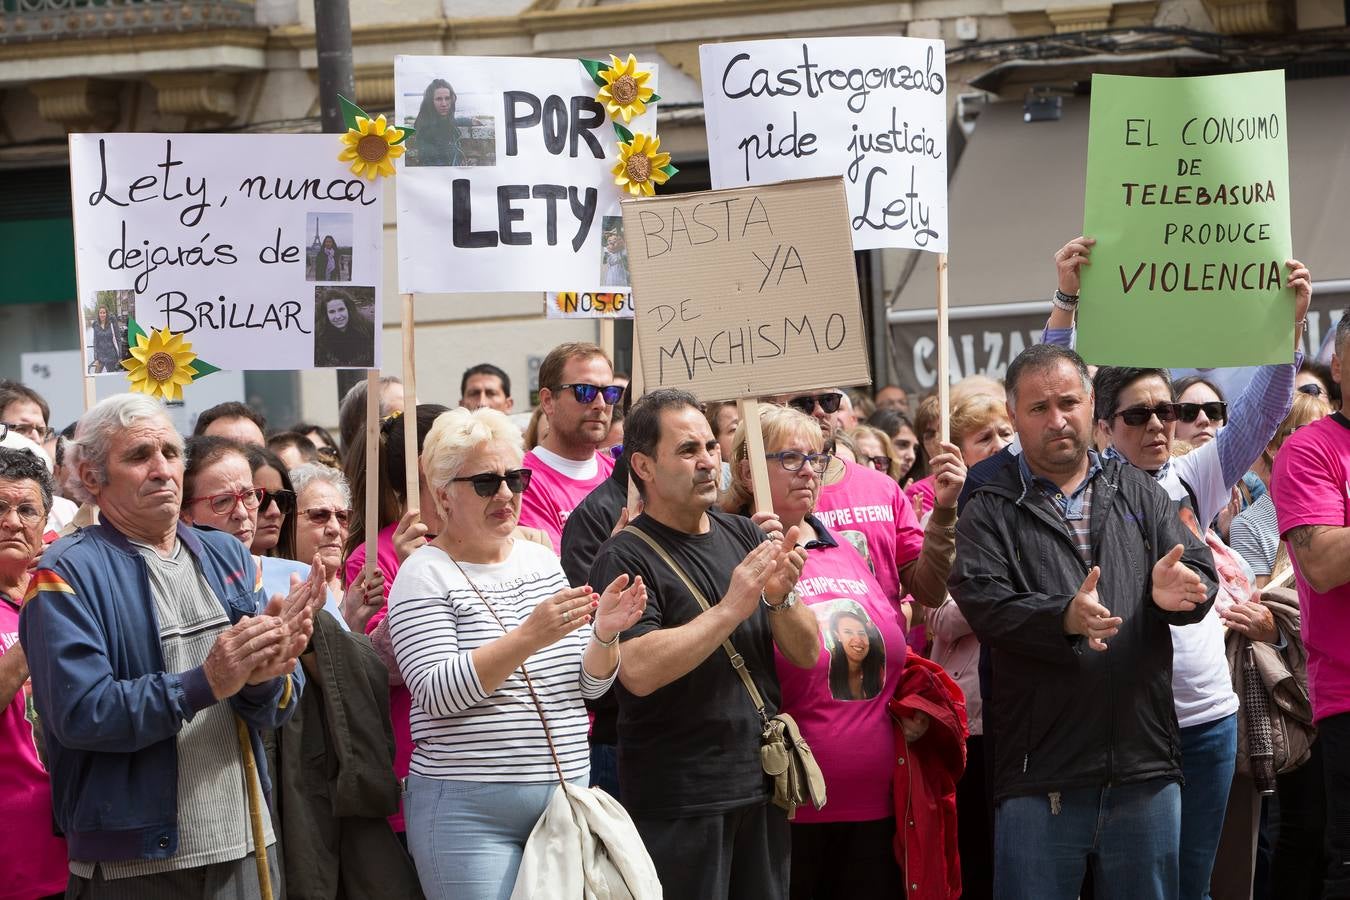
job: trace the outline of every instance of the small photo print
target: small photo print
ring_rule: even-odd
[[[624,229],[623,216],[603,216],[602,221],[601,286],[629,287],[631,283]]]
[[[825,638],[826,649],[830,657],[828,679],[831,696],[838,701],[857,701],[874,699],[882,692],[886,674],[886,648],[881,633],[865,609],[853,599],[841,598],[811,605],[811,610],[816,614]]]
[[[88,365],[88,374],[126,373],[119,363],[129,356],[128,340],[129,322],[134,313],[134,292],[130,290],[103,290],[93,292],[92,301],[85,304],[82,311],[85,328]]]
[[[353,215],[349,213],[321,213],[311,212],[306,215],[306,233],[310,240],[306,260],[306,280],[312,282],[348,282],[352,280],[353,262]]]
[[[445,78],[435,78],[426,85],[420,96],[409,94],[401,98],[401,108],[408,110],[417,109],[415,114],[404,113],[403,124],[415,128],[415,133],[408,138],[404,164],[411,167],[492,167],[496,161],[496,120],[494,102],[500,99],[498,95],[480,94],[460,94]]]
[[[324,368],[371,368],[374,364],[374,344],[376,332],[375,314],[375,288],[371,286],[319,286],[315,288],[314,339],[314,366]]]

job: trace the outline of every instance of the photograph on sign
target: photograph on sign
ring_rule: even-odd
[[[1096,239],[1089,266],[1083,268],[1077,349],[1091,364],[1160,367],[1187,366],[1216,367],[1287,363],[1292,359],[1293,290],[1285,287],[1288,273],[1283,263],[1292,256],[1284,79],[1281,71],[1180,78],[1093,75],[1083,234]]]
[[[942,252],[947,250],[947,87],[943,41],[901,37],[830,37],[707,44],[699,48],[712,185],[715,189],[769,183],[797,178],[842,175],[846,182],[854,250],[894,247]]]
[[[611,171],[618,160],[617,137],[605,108],[596,100],[597,86],[577,59],[398,56],[395,61],[395,123],[415,128],[397,179],[399,290],[407,293],[440,292],[604,290],[628,292],[619,203],[623,194]],[[625,125],[633,132],[656,133],[655,106]]]
[[[70,136],[73,211],[82,332],[86,335],[87,374],[126,374],[119,361],[126,358],[130,319],[146,332],[165,328],[189,341],[197,357],[217,368],[261,370],[380,364],[375,325],[381,321],[383,210],[381,185],[355,176],[337,158],[340,147],[333,135],[77,134]],[[320,316],[316,282],[350,283],[351,315]]]
[[[843,179],[834,177],[626,201],[623,205],[635,294],[641,298],[636,330],[645,390],[675,387],[688,390],[704,401],[758,397],[819,388],[868,384],[870,379]]]

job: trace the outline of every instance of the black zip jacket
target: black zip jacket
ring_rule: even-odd
[[[993,799],[1156,779],[1181,780],[1179,737],[1171,689],[1172,642],[1168,626],[1200,622],[1216,595],[1216,572],[1210,550],[1179,520],[1168,494],[1146,473],[1107,459],[1093,482],[1090,515],[1093,558],[1102,569],[1097,591],[1100,603],[1124,621],[1104,652],[1089,649],[1085,638],[1065,634],[1063,616],[1088,571],[1058,510],[1022,473],[1015,456],[975,491],[957,525],[956,559],[949,578],[950,591],[975,633],[992,654],[992,694],[985,706],[985,730],[994,736]],[[1200,574],[1208,589],[1207,602],[1187,613],[1166,612],[1152,603],[1152,566],[1176,544],[1184,545],[1183,563]]]

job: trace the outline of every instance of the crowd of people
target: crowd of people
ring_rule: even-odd
[[[619,802],[641,845],[610,833],[616,865],[643,856],[669,899],[816,900],[851,897],[1208,900],[1350,898],[1350,422],[1340,391],[1340,362],[1350,350],[1350,316],[1338,326],[1331,369],[1305,362],[1300,348],[1312,277],[1297,260],[1286,267],[1295,299],[1293,363],[1261,367],[1234,399],[1205,377],[1174,381],[1165,368],[1090,367],[1072,350],[1080,280],[1094,242],[1078,237],[1056,253],[1057,283],[1042,341],[1013,359],[1002,379],[975,375],[951,386],[949,409],[888,384],[871,393],[826,386],[739,406],[664,388],[636,398],[600,346],[571,342],[551,349],[539,369],[539,401],[527,428],[517,427],[507,373],[486,362],[464,371],[457,405],[406,404],[398,379],[382,379],[375,468],[367,469],[364,383],[342,400],[337,433],[307,422],[274,432],[250,406],[227,402],[202,413],[184,438],[159,403],[132,393],[107,398],[58,435],[43,397],[21,384],[0,382],[0,732],[9,787],[0,898],[367,897],[506,900],[520,872],[558,864],[531,847],[556,791],[597,787]],[[783,801],[765,735],[781,724],[819,769],[821,790]],[[419,491],[410,497],[403,473],[416,460]]]

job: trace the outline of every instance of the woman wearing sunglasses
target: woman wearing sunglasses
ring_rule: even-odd
[[[289,476],[294,486],[295,502],[296,560],[318,557],[324,564],[330,595],[343,597],[341,620],[354,630],[363,631],[374,614],[383,606],[385,582],[383,573],[377,568],[369,574],[363,569],[357,572],[349,586],[342,588],[343,552],[348,539],[351,519],[351,491],[344,475],[336,469],[321,463],[310,463],[290,470]]]
[[[426,439],[421,463],[443,526],[434,539],[406,558],[390,591],[388,620],[398,666],[414,700],[410,725],[415,743],[404,799],[408,843],[428,900],[495,900],[511,890],[526,841],[558,783],[559,773],[582,787],[588,783],[587,715],[582,698],[599,698],[612,684],[619,666],[619,634],[635,622],[645,606],[645,586],[622,575],[598,594],[589,586],[570,588],[556,556],[547,548],[514,535],[530,471],[522,468],[522,435],[505,415],[489,408],[442,413]]]

